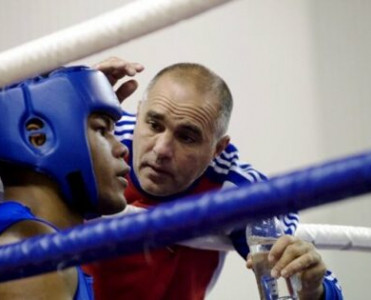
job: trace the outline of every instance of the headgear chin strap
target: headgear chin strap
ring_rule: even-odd
[[[65,198],[69,204],[75,206],[83,213],[94,212],[98,199],[98,195],[87,133],[88,118],[91,113],[96,112],[107,114],[115,120],[120,118],[122,112],[117,98],[110,84],[102,72],[85,67],[79,66],[58,69],[44,77],[40,76],[18,83],[0,90],[0,160],[7,163],[26,167],[48,175],[57,181]],[[40,136],[42,141],[39,146],[31,142],[32,136]],[[37,129],[33,130],[30,124],[38,124]]]

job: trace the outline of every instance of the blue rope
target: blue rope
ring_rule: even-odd
[[[371,152],[333,161],[319,165],[271,178],[269,181],[186,198],[157,206],[145,212],[113,218],[106,218],[57,233],[34,237],[17,243],[0,247],[0,281],[4,281],[29,276],[91,262],[95,260],[157,248],[202,235],[221,232],[221,230],[242,224],[251,218],[275,215],[308,208],[371,192]]]

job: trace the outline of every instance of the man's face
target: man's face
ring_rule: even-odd
[[[127,148],[115,139],[113,133],[114,123],[112,119],[105,115],[97,114],[93,114],[88,121],[88,136],[90,145],[90,149],[93,162],[95,175],[98,191],[98,197],[99,201],[98,206],[98,212],[102,214],[110,214],[118,212],[124,209],[126,205],[126,200],[123,194],[123,189],[127,186],[127,182],[124,177],[128,173],[129,169],[128,165],[124,162],[124,156],[127,155]]]
[[[209,95],[198,92],[192,84],[179,82],[167,74],[160,77],[148,94],[147,100],[141,103],[138,112],[138,117],[133,140],[133,168],[143,190],[155,196],[167,196],[184,191],[202,174],[210,162],[219,151],[215,133],[216,118],[218,114],[217,101]]]

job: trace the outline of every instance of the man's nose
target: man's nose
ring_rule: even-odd
[[[113,153],[116,158],[122,158],[126,160],[128,158],[129,152],[128,148],[123,144],[117,140],[116,139],[114,140]]]
[[[153,150],[157,157],[161,159],[166,158],[170,158],[173,156],[174,148],[174,144],[173,146],[174,141],[173,137],[169,134],[165,132],[158,136],[157,136]]]

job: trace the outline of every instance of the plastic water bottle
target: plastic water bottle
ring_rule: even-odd
[[[250,249],[250,253],[252,256],[253,268],[258,287],[261,300],[267,300],[290,299],[294,300],[298,299],[297,293],[293,287],[292,280],[291,278],[286,279],[282,277],[278,279],[271,277],[271,270],[273,266],[268,260],[268,255],[273,245],[280,236],[284,234],[284,232],[279,220],[275,217],[271,217],[272,218],[257,219],[250,222],[246,228],[246,237]]]

